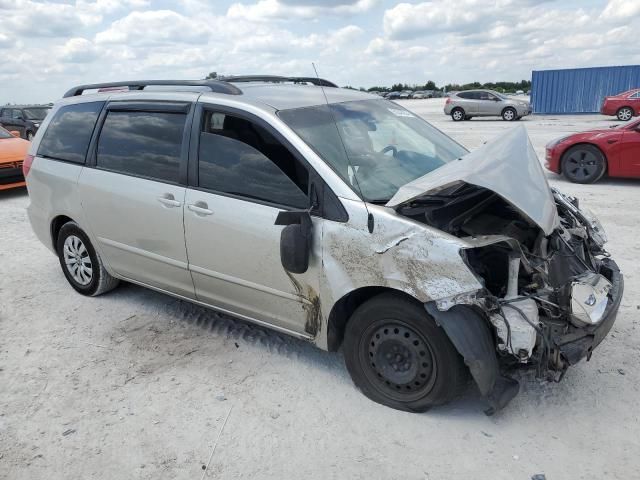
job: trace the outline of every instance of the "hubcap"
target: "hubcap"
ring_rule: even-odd
[[[624,109],[622,109],[619,113],[619,118],[624,121],[625,121],[629,120],[632,116],[632,112],[630,109],[626,108]]]
[[[599,163],[597,157],[591,152],[584,150],[580,150],[572,153],[567,159],[567,171],[574,179],[583,180],[590,178],[596,173],[599,167]]]
[[[460,120],[462,117],[462,112],[458,111],[455,111],[453,115],[456,120]]]
[[[512,110],[506,110],[504,114],[504,118],[507,120],[511,120],[514,118],[514,114]]]
[[[80,238],[74,235],[70,235],[65,240],[63,250],[64,262],[69,273],[76,282],[84,286],[90,284],[92,277],[92,263],[88,251]]]
[[[370,367],[369,374],[370,379],[376,388],[388,396],[406,401],[410,401],[413,397],[420,398],[425,392],[430,390],[435,380],[435,369],[433,356],[429,345],[419,333],[404,324],[393,322],[369,329],[370,333],[366,338],[368,342],[367,353]]]

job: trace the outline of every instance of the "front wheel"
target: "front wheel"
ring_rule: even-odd
[[[68,281],[75,290],[84,295],[91,296],[96,296],[111,290],[117,286],[119,281],[107,272],[99,255],[95,250],[85,232],[74,222],[68,222],[62,226],[59,232],[56,245],[60,264],[64,274]]]
[[[630,120],[633,116],[633,110],[629,107],[623,107],[618,110],[616,115],[618,119],[622,121],[626,121]]]
[[[502,119],[505,121],[514,121],[517,117],[517,113],[515,109],[508,107],[503,110],[502,115]]]
[[[561,166],[563,175],[570,181],[574,183],[587,184],[596,182],[603,176],[606,170],[606,160],[602,152],[596,147],[592,145],[578,145],[571,148],[563,155]]]
[[[433,406],[446,403],[456,396],[467,381],[467,371],[462,359],[445,333],[427,313],[422,304],[396,294],[381,294],[363,304],[355,311],[346,327],[344,343],[344,351],[346,366],[356,386],[371,400],[395,409],[414,412],[426,411]]]

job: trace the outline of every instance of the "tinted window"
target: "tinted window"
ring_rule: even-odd
[[[39,146],[37,155],[77,163],[84,163],[86,154],[92,133],[99,113],[104,102],[91,102],[61,107],[52,119]]]
[[[178,183],[182,141],[186,115],[181,113],[120,111],[109,111],[107,115],[99,137],[97,149],[97,165],[102,168],[122,173],[146,177]]]
[[[640,98],[640,92],[636,92],[636,93],[630,96],[630,98],[635,99]]]
[[[264,129],[244,119],[219,113],[207,113],[200,137],[199,156],[199,186],[216,191],[298,208],[305,208],[309,205],[306,194],[308,183],[308,172],[286,148]]]
[[[462,93],[458,93],[457,96],[464,99],[468,99],[472,98],[471,93],[472,92],[460,92]]]

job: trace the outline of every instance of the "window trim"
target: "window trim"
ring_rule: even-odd
[[[57,109],[47,124],[42,138],[38,144],[35,156],[38,157],[61,162],[73,165],[77,165],[83,167],[89,166],[90,156],[93,139],[96,133],[97,127],[99,123],[106,106],[106,102],[102,100],[96,100],[98,101],[81,102],[64,105]],[[61,110],[67,107],[72,107],[91,103],[98,103],[102,104],[91,133],[89,142],[85,154],[83,162],[76,162],[66,159],[51,156],[40,153],[40,149],[42,145],[42,140],[44,140],[49,129],[52,121]]]
[[[187,186],[187,177],[188,157],[191,128],[195,104],[191,102],[161,101],[154,100],[150,101],[112,101],[106,102],[98,117],[90,143],[85,166],[94,169],[170,185],[181,186]],[[97,152],[98,142],[107,116],[109,111],[120,112],[176,113],[184,113],[186,117],[183,133],[179,161],[178,179],[174,182],[160,178],[112,170],[97,165]]]
[[[348,222],[348,215],[339,199],[322,178],[299,151],[269,122],[254,114],[234,107],[206,102],[199,101],[196,105],[191,130],[191,137],[189,153],[188,177],[187,188],[211,194],[218,195],[289,211],[300,209],[298,207],[271,202],[264,200],[233,194],[199,186],[198,170],[200,135],[205,112],[216,112],[231,115],[253,123],[263,128],[287,149],[292,156],[308,170],[309,178],[309,191],[304,194],[311,200],[310,195],[312,184],[320,206],[310,212],[312,216],[318,217],[339,222]],[[325,201],[325,195],[334,197]],[[332,204],[334,208],[326,208]]]

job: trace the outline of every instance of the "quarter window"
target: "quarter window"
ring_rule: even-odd
[[[89,102],[61,107],[56,113],[49,124],[40,144],[37,155],[75,163],[84,164],[87,151],[97,118],[104,102]]]
[[[200,137],[198,167],[199,171],[199,187],[219,192],[291,207],[306,208],[309,204],[307,195],[309,174],[307,169],[291,154],[289,150],[264,128],[242,118],[217,112],[206,112]]]
[[[640,92],[638,92],[634,93],[634,94],[630,96],[630,98],[635,99],[639,99],[640,97]]]
[[[182,140],[186,118],[186,114],[178,113],[126,111],[109,111],[104,121],[98,142],[96,163],[98,167],[116,172],[171,182],[178,182],[181,157]]]

